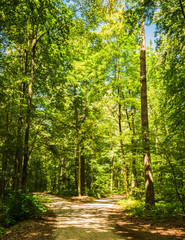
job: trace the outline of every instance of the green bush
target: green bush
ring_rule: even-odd
[[[135,212],[136,209],[143,209],[144,207],[144,202],[140,201],[141,200],[137,200],[130,198],[126,199],[125,199],[118,201],[118,204],[122,206],[123,210],[123,211],[132,213]]]
[[[88,190],[88,195],[93,197],[98,198],[105,197],[111,195],[110,186],[107,184],[106,183],[104,179],[96,179],[93,184],[93,189],[89,191]]]
[[[5,215],[5,220],[8,226],[16,223],[17,222],[25,219],[29,219],[37,216],[47,211],[47,209],[41,202],[38,197],[30,194],[26,194],[21,192],[15,192],[11,194],[9,194],[9,198],[7,203]]]

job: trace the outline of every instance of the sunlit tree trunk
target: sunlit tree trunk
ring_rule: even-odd
[[[145,181],[145,188],[146,198],[145,203],[146,201],[146,207],[149,203],[149,205],[155,205],[154,192],[153,180],[151,164],[150,150],[149,141],[149,137],[148,116],[147,97],[146,76],[146,56],[145,35],[145,29],[144,12],[144,8],[142,8],[142,14],[140,20],[140,37],[141,41],[140,58],[140,76],[141,96],[141,110],[142,128],[142,132],[143,152],[144,161]],[[141,4],[144,4],[144,0],[141,0]]]

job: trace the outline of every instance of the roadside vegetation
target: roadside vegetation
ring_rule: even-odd
[[[47,200],[38,196],[32,194],[26,193],[21,192],[23,191],[14,191],[10,193],[9,193],[2,204],[0,206],[0,235],[6,232],[6,229],[12,225],[13,225],[20,221],[29,219],[38,218],[42,217],[43,214],[47,212],[47,207],[42,203],[47,201]]]
[[[167,203],[163,201],[160,201],[156,202],[155,206],[150,206],[147,208],[145,204],[144,200],[137,200],[133,198],[132,198],[121,200],[117,203],[122,206],[122,211],[129,216],[136,218],[140,220],[146,220],[154,223],[159,222],[164,222],[173,220],[183,220],[185,216],[181,206],[182,205],[177,202],[169,202]]]

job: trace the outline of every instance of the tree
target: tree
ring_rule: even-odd
[[[158,66],[157,64],[158,72],[157,81],[162,80],[161,84],[163,89],[163,97],[160,98],[160,113],[159,117],[161,124],[161,128],[163,128],[163,137],[159,138],[163,147],[158,149],[163,157],[163,163],[170,173],[170,186],[173,187],[170,197],[176,199],[181,203],[183,209],[185,209],[184,202],[185,196],[183,179],[184,163],[183,165],[184,157],[184,136],[183,132],[184,120],[184,75],[185,71],[184,66],[184,49],[183,45],[184,33],[184,12],[185,6],[182,1],[168,2],[159,1],[160,10],[155,13],[155,22],[157,26],[158,38]],[[166,172],[163,177],[165,178],[169,178],[169,176]],[[165,123],[165,128],[163,124],[163,123]]]
[[[141,41],[140,58],[140,73],[141,93],[141,108],[142,128],[142,132],[143,150],[144,162],[145,178],[145,182],[146,204],[153,205],[155,205],[154,192],[153,179],[151,165],[150,147],[149,144],[149,137],[148,116],[147,96],[146,77],[146,56],[145,35],[145,29],[144,12],[142,8],[142,12],[140,20],[141,38],[140,36]],[[141,4],[144,4],[144,0],[141,0]]]
[[[22,1],[15,6],[13,18],[7,14],[12,10],[6,7],[4,15],[7,18],[2,29],[2,34],[9,43],[9,54],[10,56],[15,48],[16,55],[15,62],[21,71],[17,71],[16,78],[18,75],[21,79],[18,90],[16,88],[17,94],[16,98],[18,107],[16,110],[17,126],[16,125],[17,133],[15,160],[15,167],[14,188],[17,189],[22,187],[26,188],[27,171],[30,153],[31,153],[30,140],[30,132],[31,120],[33,117],[35,110],[35,105],[33,103],[33,97],[36,96],[35,86],[42,74],[38,74],[45,62],[37,63],[44,55],[42,43],[44,43],[44,38],[48,40],[56,38],[55,39],[56,44],[65,44],[69,28],[70,17],[65,6],[60,2],[51,4],[50,1],[28,1],[24,3]],[[22,66],[18,65],[18,56],[23,61]],[[52,48],[52,45],[49,45],[47,50]],[[25,105],[27,106],[25,111]]]

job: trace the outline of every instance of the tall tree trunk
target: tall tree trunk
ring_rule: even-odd
[[[157,162],[159,169],[161,166],[162,163],[163,165],[163,161],[160,161],[159,155],[158,140],[159,142],[158,137],[158,132],[157,125],[154,130],[155,132],[155,153],[157,157]],[[158,182],[161,182],[162,181],[163,173],[160,171],[159,170],[158,177]]]
[[[22,186],[25,190],[26,187],[27,177],[27,170],[29,159],[29,145],[30,127],[31,114],[32,102],[32,95],[34,79],[34,75],[35,59],[35,54],[36,46],[37,40],[36,42],[37,36],[38,35],[35,35],[33,40],[32,41],[32,47],[31,64],[31,75],[29,84],[28,89],[28,93],[27,108],[26,125],[25,135],[24,152],[24,159],[22,177]]]
[[[78,157],[78,196],[81,196],[81,191],[82,193],[81,186],[81,168],[82,164],[81,163],[81,153],[79,143],[77,143],[77,147]]]
[[[110,189],[111,193],[113,191],[114,183],[114,155],[112,156],[111,165],[111,178]]]
[[[155,205],[154,192],[153,179],[152,175],[151,160],[150,154],[149,137],[148,116],[147,97],[146,76],[146,62],[145,31],[144,10],[144,6],[142,9],[142,14],[140,20],[140,36],[141,40],[140,59],[140,75],[141,95],[141,110],[142,128],[142,132],[143,152],[144,161],[145,181],[145,188],[146,198],[145,203],[151,205]],[[144,4],[144,0],[141,0],[141,3]]]
[[[0,180],[1,180],[0,183],[0,198],[2,198],[3,200],[5,190],[6,188],[6,179],[7,163],[7,157],[5,151],[7,150],[3,151],[2,160],[2,172]],[[5,140],[5,145],[6,143],[6,138]]]
[[[131,108],[131,112],[132,128],[132,141],[131,139],[132,147],[132,191],[134,191],[135,187],[138,187],[137,175],[136,166],[136,150],[135,143],[136,145],[135,140],[136,135],[135,124],[135,107],[132,106]]]
[[[92,124],[93,128],[92,135],[92,141],[93,139],[92,144],[92,159],[95,159],[96,158],[95,147],[94,148],[95,140],[95,134],[94,130],[95,126],[94,121]],[[91,164],[90,173],[90,188],[91,192],[94,192],[93,189],[94,173],[93,168]]]
[[[2,172],[0,184],[0,198],[4,199],[4,195],[6,187],[7,168],[8,161],[7,150],[8,143],[9,139],[8,141],[9,129],[9,114],[7,111],[6,118],[6,133],[4,141],[3,151],[2,158]]]
[[[86,161],[84,153],[84,147],[82,144],[81,150],[82,154],[81,152],[81,186],[82,194],[85,194],[86,190],[86,185],[85,187],[86,183]]]
[[[74,158],[75,164],[74,162],[75,166],[75,187],[74,185],[75,189],[78,189],[78,164],[77,151],[76,140],[75,138],[74,147],[75,145],[74,150]]]
[[[118,86],[117,85],[118,93],[118,113],[119,127],[120,141],[120,145],[121,149],[122,159],[124,175],[124,180],[126,196],[128,197],[129,193],[128,195],[128,188],[127,171],[126,162],[125,160],[124,149],[122,137],[122,114],[121,110],[120,95],[119,77],[119,74],[116,66],[115,65],[116,78]]]
[[[120,190],[121,184],[120,177],[118,176],[120,176],[122,172],[120,166],[117,171],[118,178],[117,181],[117,186],[118,192]]]
[[[85,165],[84,163],[85,168],[84,171],[85,177],[84,181],[85,179],[84,186],[85,184],[84,188],[85,186],[85,192],[84,193],[86,197],[87,193],[87,180],[86,175],[87,171],[86,168],[87,164],[86,163],[87,163],[87,159],[85,158]]]
[[[23,137],[22,133],[23,121],[22,117],[19,117],[18,121],[17,142],[16,148],[15,163],[15,172],[14,185],[14,190],[21,189],[22,185],[22,170],[23,154]]]
[[[84,145],[85,144],[81,143],[82,147],[81,148],[81,188],[82,194],[85,194],[86,196],[86,160],[84,152]],[[81,116],[82,123],[84,123],[86,118],[86,103],[85,99],[83,99],[82,104],[82,118]],[[85,133],[84,132],[83,140],[84,142],[85,137]]]
[[[24,103],[26,91],[25,80],[23,80],[23,81],[20,88],[21,95],[20,98],[20,116],[18,120],[17,140],[16,150],[15,163],[15,174],[14,185],[14,189],[21,189],[22,185],[22,171],[23,155],[23,151],[24,147],[23,142],[23,125],[25,120],[23,116],[24,114],[22,107],[23,102]],[[25,55],[24,60],[23,73],[26,78],[27,75],[28,55],[28,51],[26,48],[25,51]]]
[[[82,149],[81,160],[81,186],[82,194],[85,195],[86,195],[87,191],[87,187],[86,176],[86,160],[85,156],[83,152],[83,151]]]
[[[128,198],[128,188],[127,173],[126,163],[125,160],[124,149],[122,137],[122,133],[121,118],[121,105],[119,102],[119,112],[118,116],[119,120],[119,128],[120,138],[120,142],[122,157],[123,168],[124,174],[124,179],[125,189],[126,195]]]
[[[74,86],[74,105],[75,119],[76,135],[76,152],[78,160],[78,196],[81,196],[81,153],[80,149],[79,134],[79,128],[78,111],[78,101],[76,91],[76,86]]]
[[[114,183],[114,156],[113,147],[113,143],[111,140],[110,146],[112,154],[110,155],[112,155],[111,158],[111,163],[110,170],[111,168],[110,179],[110,191],[112,192],[113,191]]]
[[[136,135],[135,124],[135,107],[133,106],[131,106],[131,122],[130,120],[126,104],[125,105],[125,111],[127,118],[128,125],[130,130],[132,133],[132,138],[131,142],[132,146],[132,175],[131,192],[133,192],[136,186],[137,188],[138,186],[137,176],[136,165],[136,154],[135,139]],[[124,99],[124,95],[122,91],[121,90],[122,96]],[[131,92],[129,88],[129,94],[131,97]]]
[[[61,186],[63,183],[63,172],[64,162],[64,158],[63,156],[60,162],[59,172],[58,183],[58,190],[61,190]]]

